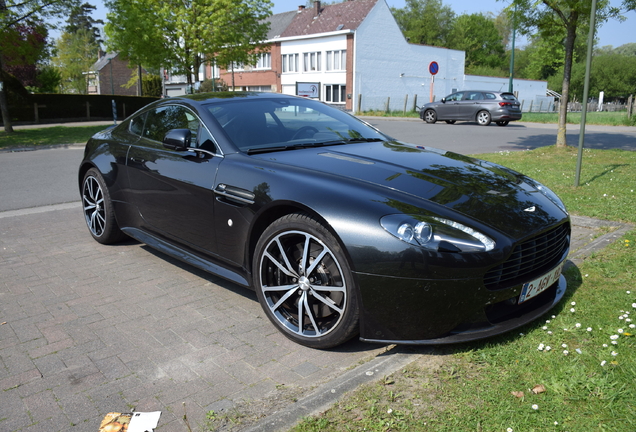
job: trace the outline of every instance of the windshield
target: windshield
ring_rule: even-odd
[[[228,101],[218,104],[210,104],[206,106],[236,146],[242,151],[249,153],[286,150],[319,145],[337,145],[355,141],[385,141],[387,137],[358,119],[336,109],[312,100],[291,97],[282,99],[277,98],[267,99],[244,99]]]

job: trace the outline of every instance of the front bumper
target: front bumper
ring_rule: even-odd
[[[474,341],[507,332],[533,321],[554,307],[564,297],[568,283],[563,275],[550,287],[536,297],[520,305],[515,303],[521,292],[522,285],[499,291],[490,291],[483,288],[475,288],[475,280],[434,281],[394,278],[358,273],[362,305],[360,340],[368,342],[375,342],[420,345],[435,345]]]

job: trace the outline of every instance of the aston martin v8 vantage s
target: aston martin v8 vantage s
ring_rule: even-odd
[[[562,270],[570,245],[570,218],[562,202],[549,188],[521,174],[495,164],[449,152],[397,141],[350,115],[319,102],[282,94],[260,93],[213,93],[155,101],[118,125],[94,135],[87,143],[78,178],[85,218],[91,235],[99,243],[110,244],[130,237],[199,268],[255,290],[265,314],[283,334],[297,343],[316,348],[331,348],[359,334],[363,341],[411,344],[443,344],[480,339],[514,329],[543,315],[563,297],[567,286]]]

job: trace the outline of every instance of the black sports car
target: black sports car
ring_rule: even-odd
[[[104,245],[130,237],[179,259],[254,290],[267,316],[284,335],[301,344],[319,348],[335,347],[359,333],[362,340],[414,344],[439,344],[473,340],[505,332],[537,318],[556,304],[563,296],[567,285],[561,272],[570,244],[570,218],[560,199],[546,187],[528,177],[498,165],[446,151],[399,142],[350,115],[316,101],[286,95],[265,93],[213,93],[158,101],[137,112],[117,126],[96,134],[87,144],[79,172],[79,186],[87,224],[93,238]]]

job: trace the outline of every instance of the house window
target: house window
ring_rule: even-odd
[[[255,69],[271,69],[271,53],[262,53],[259,58],[256,64]]]
[[[245,67],[243,63],[241,62],[231,62],[229,70],[232,71],[244,71],[245,69]]]
[[[333,85],[325,85],[325,101],[333,103],[346,103],[346,85],[339,85],[335,84]]]
[[[321,71],[321,52],[314,52],[310,53],[304,53],[303,62],[303,72],[310,72]]]
[[[299,54],[286,54],[282,55],[282,68],[283,73],[289,73],[298,72],[299,70],[298,64],[299,60]]]
[[[329,71],[335,70],[334,71],[346,70],[346,50],[338,50],[334,51],[326,51],[326,70]]]
[[[260,70],[271,69],[271,53],[261,53],[258,58],[256,64],[252,65],[246,65],[241,62],[231,62],[229,70],[238,71],[245,71]]]

